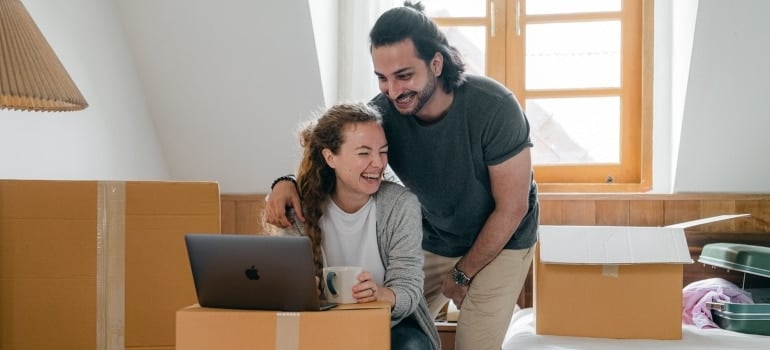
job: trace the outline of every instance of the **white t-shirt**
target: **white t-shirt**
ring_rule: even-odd
[[[378,285],[383,285],[385,271],[379,253],[376,235],[376,205],[374,199],[370,197],[369,201],[359,210],[354,213],[346,213],[335,204],[333,200],[329,200],[327,207],[319,222],[323,235],[323,246],[328,266],[360,266],[366,271],[370,272],[374,281]]]

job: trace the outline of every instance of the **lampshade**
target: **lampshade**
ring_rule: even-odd
[[[9,109],[31,111],[73,111],[85,109],[88,105],[78,89],[23,5],[19,0],[0,0],[0,109]]]

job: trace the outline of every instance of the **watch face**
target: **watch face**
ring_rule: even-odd
[[[453,271],[453,278],[456,284],[464,286],[466,286],[470,284],[470,279],[461,271],[455,268]]]

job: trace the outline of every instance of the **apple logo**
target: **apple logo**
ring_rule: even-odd
[[[248,280],[259,280],[260,278],[259,272],[258,271],[253,264],[251,267],[245,270],[245,274]]]

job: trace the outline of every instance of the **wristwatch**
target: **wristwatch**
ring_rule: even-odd
[[[471,283],[472,279],[467,276],[464,272],[460,270],[456,267],[454,267],[452,271],[452,276],[454,281],[457,285],[464,286],[468,287]]]

